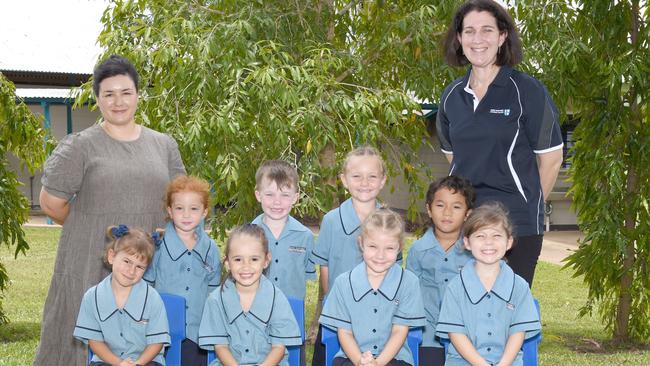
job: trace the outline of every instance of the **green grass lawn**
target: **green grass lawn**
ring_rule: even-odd
[[[551,264],[542,263],[538,266],[533,292],[535,297],[539,299],[541,306],[543,330],[543,339],[540,349],[540,364],[545,365],[583,365],[587,366],[610,365],[650,365],[650,350],[648,345],[629,347],[623,349],[610,346],[605,333],[598,319],[590,317],[577,319],[578,308],[584,303],[587,291],[579,279],[571,278],[572,272]],[[0,247],[0,261],[7,267],[11,281],[9,290],[4,294],[3,305],[11,323],[0,326],[0,366],[12,365],[19,366],[31,365],[38,342],[42,309],[51,276],[59,233],[58,229],[42,228],[26,228],[27,237],[31,247],[27,256],[20,256],[15,260],[12,253],[5,247]],[[316,282],[309,285],[307,300],[307,323],[311,321],[316,301]],[[311,347],[308,347],[308,360],[311,356]]]

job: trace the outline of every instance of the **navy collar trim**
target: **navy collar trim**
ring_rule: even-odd
[[[349,283],[355,302],[361,301],[364,297],[370,293],[378,292],[389,301],[393,301],[396,297],[402,283],[405,270],[395,263],[386,274],[379,288],[375,290],[372,288],[368,280],[367,273],[367,268],[365,262],[362,262],[355,267],[351,272],[350,270],[348,277]]]
[[[500,262],[500,271],[491,290],[489,292],[485,290],[475,270],[475,260],[471,260],[462,268],[460,275],[461,282],[468,298],[473,305],[478,304],[486,296],[491,293],[507,303],[511,301],[514,292],[515,280],[515,274],[511,268],[503,261]]]
[[[250,309],[246,314],[250,315],[259,321],[264,327],[268,324],[271,318],[274,308],[276,296],[276,287],[268,280],[263,275],[260,279],[260,284]],[[229,324],[233,324],[239,317],[245,314],[239,302],[239,297],[236,290],[235,283],[229,279],[224,284],[224,288],[220,292],[220,296],[223,309]]]
[[[97,314],[100,321],[103,322],[107,320],[120,310],[116,304],[111,285],[112,274],[107,277],[95,287],[94,296]],[[121,310],[123,311],[136,322],[142,321],[148,299],[150,287],[145,281],[141,280],[133,285],[126,302],[124,306]]]
[[[177,234],[171,222],[167,224],[161,245],[165,248],[165,251],[170,258],[174,262],[178,260],[189,251]],[[195,232],[197,236],[196,243],[191,251],[196,254],[204,264],[207,263],[207,259],[212,249],[211,241],[205,232],[202,224],[196,227]],[[171,241],[168,243],[167,239]]]

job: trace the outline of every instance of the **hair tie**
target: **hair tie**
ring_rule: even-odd
[[[122,224],[121,224],[116,227],[113,227],[111,230],[112,235],[116,238],[120,238],[125,235],[129,233],[129,229],[126,225]]]
[[[157,231],[153,231],[151,234],[151,237],[155,245],[158,246],[161,244],[161,233]]]

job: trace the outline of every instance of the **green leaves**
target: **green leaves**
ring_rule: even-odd
[[[567,266],[573,267],[589,287],[589,299],[581,311],[582,316],[596,309],[606,327],[620,341],[631,339],[644,341],[650,337],[649,286],[650,228],[647,201],[650,196],[650,155],[646,153],[650,142],[648,104],[650,69],[648,65],[649,48],[647,7],[636,13],[637,1],[610,2],[587,0],[573,4],[557,2],[548,3],[534,1],[518,2],[517,12],[525,26],[522,33],[527,57],[527,69],[545,82],[562,111],[581,121],[573,133],[574,142],[571,169],[571,193],[579,224],[586,236],[578,251],[568,258]]]
[[[9,163],[7,155],[10,153],[19,159],[22,167],[27,167],[31,173],[41,166],[45,158],[45,132],[41,126],[41,120],[31,113],[25,104],[16,102],[15,86],[0,73],[0,245],[4,244],[8,247],[15,245],[15,257],[20,253],[25,253],[29,246],[25,240],[22,225],[27,221],[29,212],[29,203],[25,196],[18,189],[20,183],[15,172],[9,170]],[[0,262],[0,300],[2,299],[1,293],[6,289],[9,279],[5,268]],[[0,301],[0,324],[8,321],[3,312]]]
[[[429,179],[430,169],[418,162],[418,150],[431,148],[423,121],[412,114],[419,107],[408,95],[436,103],[444,87],[465,70],[448,68],[442,58],[441,41],[459,1],[404,0],[394,1],[349,1],[144,0],[138,1],[115,1],[103,16],[104,29],[98,40],[108,53],[119,53],[133,60],[141,74],[142,99],[138,117],[142,123],[175,136],[189,171],[214,183],[213,201],[219,208],[212,225],[221,234],[233,225],[250,220],[260,211],[254,197],[254,172],[263,160],[283,158],[298,166],[302,196],[296,209],[298,215],[317,216],[331,208],[344,191],[336,182],[337,164],[354,145],[368,143],[380,147],[389,163],[390,177],[399,175],[408,183],[411,219],[416,211],[413,205]],[[618,317],[628,319],[630,337],[646,340],[650,334],[648,313],[650,232],[648,206],[650,143],[650,49],[647,5],[634,1],[579,0],[575,2],[524,0],[511,9],[520,28],[526,62],[519,67],[544,82],[563,116],[581,120],[575,132],[571,173],[573,202],[587,241],[569,262],[590,286],[589,300],[583,309],[585,313],[597,308],[607,327],[614,330],[620,298],[628,296],[629,313]],[[87,101],[91,95],[88,84],[77,102]]]
[[[295,164],[300,172],[302,197],[296,208],[297,214],[316,217],[333,207],[332,197],[343,196],[342,186],[333,185],[340,169],[326,160],[340,161],[353,146],[367,143],[382,147],[392,173],[404,171],[407,182],[416,193],[422,189],[428,168],[417,162],[416,153],[426,139],[424,121],[413,118],[412,112],[420,108],[406,93],[416,88],[416,93],[429,99],[434,90],[442,90],[445,80],[432,77],[431,17],[435,9],[424,1],[393,2],[384,4],[365,3],[345,8],[331,8],[326,2],[246,1],[173,1],[150,0],[136,2],[115,2],[104,18],[104,29],[99,39],[107,54],[120,53],[134,61],[141,74],[142,98],[138,117],[141,122],[172,135],[177,139],[188,170],[211,181],[214,186],[213,202],[219,209],[212,221],[216,232],[221,234],[234,225],[251,220],[260,210],[253,196],[255,171],[263,160],[282,158]],[[418,49],[418,67],[413,67],[414,47]],[[91,97],[86,92],[77,102]]]

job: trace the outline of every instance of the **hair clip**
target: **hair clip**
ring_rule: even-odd
[[[151,234],[151,237],[153,241],[156,246],[160,246],[160,245],[162,241],[161,233],[157,231],[153,231]]]
[[[126,225],[122,224],[121,224],[116,227],[113,227],[111,230],[112,235],[116,238],[120,238],[125,235],[129,233],[129,229]]]

